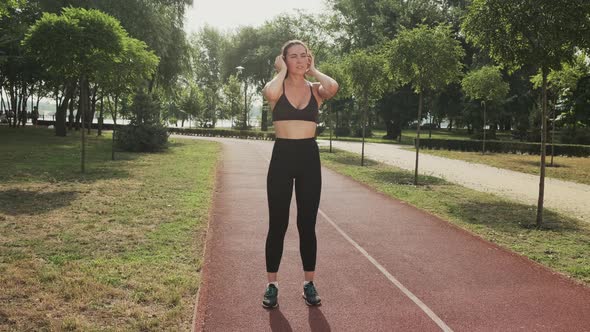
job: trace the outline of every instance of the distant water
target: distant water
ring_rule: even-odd
[[[195,128],[197,123],[198,122],[192,121],[185,121],[183,126],[181,121],[179,121],[175,124],[176,123],[169,123],[169,127],[188,128]],[[45,111],[41,110],[39,120],[54,120],[54,112]],[[231,120],[218,120],[216,123],[216,128],[231,128]],[[259,127],[261,122],[257,119],[250,119],[249,124],[255,127]],[[119,118],[121,119],[117,119],[117,124],[128,124],[131,120]],[[103,123],[108,124],[113,124],[112,118],[104,118]],[[93,119],[92,123],[99,123],[96,115]],[[27,123],[32,123],[30,119]]]

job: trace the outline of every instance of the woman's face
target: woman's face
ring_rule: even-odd
[[[288,71],[290,73],[296,73],[302,75],[304,75],[309,67],[310,61],[306,48],[302,45],[296,44],[288,48],[286,57],[285,61],[287,65]]]

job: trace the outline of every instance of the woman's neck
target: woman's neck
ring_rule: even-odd
[[[307,84],[307,83],[304,76],[302,75],[295,75],[289,74],[289,76],[284,80],[288,81],[291,86],[303,86]]]

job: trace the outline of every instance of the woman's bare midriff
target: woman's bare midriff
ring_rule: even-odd
[[[280,138],[296,139],[309,138],[315,137],[317,124],[315,122],[299,120],[285,120],[281,121],[274,121],[273,124],[275,133],[275,137]]]

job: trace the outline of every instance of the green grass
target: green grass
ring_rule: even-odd
[[[536,207],[513,202],[488,193],[483,193],[450,183],[436,177],[420,176],[418,186],[413,185],[413,172],[404,170],[365,158],[365,167],[360,167],[360,155],[333,148],[331,154],[328,147],[320,147],[322,161],[322,165],[370,186],[392,197],[406,202],[416,207],[427,211],[471,232],[560,272],[586,285],[590,285],[590,224],[546,209],[544,213],[544,226],[540,229],[535,228]]]
[[[540,156],[536,155],[531,155],[492,153],[487,152],[484,156],[479,152],[471,152],[440,150],[425,149],[420,149],[420,152],[432,155],[482,164],[535,175],[540,175]],[[590,185],[590,157],[576,157],[554,156],[554,165],[550,167],[550,156],[546,157],[546,176],[549,177]],[[414,148],[403,148],[410,151],[415,151]]]
[[[116,153],[116,161],[110,161],[110,137],[89,136],[87,174],[80,174],[78,132],[66,137],[55,137],[52,130],[25,128],[14,129],[0,127],[0,185],[0,293],[0,330],[34,330],[133,331],[190,330],[196,293],[199,286],[203,244],[214,185],[215,168],[220,150],[219,143],[184,139],[171,139],[169,151],[154,154]]]

